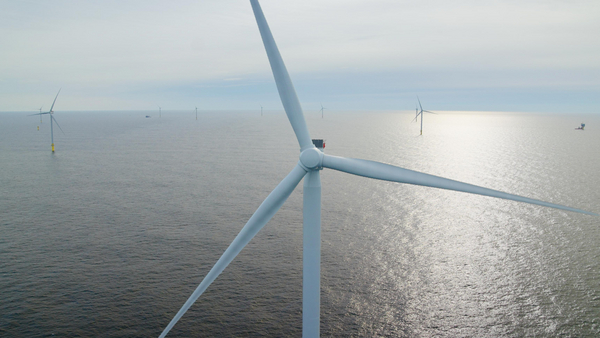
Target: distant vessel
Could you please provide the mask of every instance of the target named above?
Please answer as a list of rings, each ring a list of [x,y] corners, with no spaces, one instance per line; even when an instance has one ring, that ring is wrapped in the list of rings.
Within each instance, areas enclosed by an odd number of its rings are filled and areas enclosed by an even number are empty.
[[[585,124],[586,123],[581,123],[581,126],[574,129],[579,130],[584,130]]]
[[[147,118],[151,118],[152,117],[148,115],[144,116]]]

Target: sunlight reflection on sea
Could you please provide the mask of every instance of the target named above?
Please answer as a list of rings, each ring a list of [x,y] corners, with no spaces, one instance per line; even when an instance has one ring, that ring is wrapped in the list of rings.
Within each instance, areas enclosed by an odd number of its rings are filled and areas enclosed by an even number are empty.
[[[262,116],[248,112],[203,112],[195,122],[193,113],[163,111],[162,118],[145,119],[146,112],[73,112],[56,114],[66,135],[55,134],[56,154],[50,155],[48,125],[24,116],[6,113],[0,136],[1,197],[0,276],[0,334],[13,337],[55,336],[157,336],[266,196],[298,162],[298,146],[283,112],[270,112]],[[491,198],[372,180],[324,169],[323,173],[322,298],[321,330],[322,336],[597,336],[600,332],[600,231],[598,218]],[[509,192],[599,212],[600,134],[592,127],[600,124],[600,117],[588,116],[586,131],[573,131],[580,121],[564,115],[444,112],[426,118],[422,137],[412,114],[389,112],[328,112],[324,118],[308,111],[307,120],[312,137],[327,139],[327,154],[374,160]],[[169,336],[299,336],[301,332],[302,232],[302,190],[300,185],[277,214],[179,322]]]

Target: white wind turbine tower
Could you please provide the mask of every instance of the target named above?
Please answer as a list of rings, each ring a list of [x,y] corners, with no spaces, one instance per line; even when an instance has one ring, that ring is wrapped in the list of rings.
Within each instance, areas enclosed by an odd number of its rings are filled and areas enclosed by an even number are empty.
[[[51,149],[54,154],[55,150],[53,138],[53,123],[56,123],[59,128],[64,135],[64,132],[56,120],[53,116],[53,107],[59,94],[61,89],[60,88],[57,94],[49,111],[47,112],[41,112],[41,107],[40,109],[40,113],[31,115],[29,116],[40,115],[40,120],[42,115],[48,114],[50,116],[51,124]]]
[[[264,106],[260,105],[261,109],[261,118],[263,115],[263,107]]]
[[[324,116],[324,109],[328,109],[324,107],[323,106],[321,102],[321,110],[320,111],[322,115],[322,119]]]
[[[419,99],[417,95],[417,97],[419,104],[420,110],[419,112],[417,107],[416,109],[416,113],[417,112],[414,120],[412,121],[415,122],[420,114],[421,117],[421,126],[420,135],[422,135],[423,123],[423,113],[425,112],[433,114],[437,114],[437,113],[425,110],[423,110]]]
[[[198,117],[197,112],[198,108],[196,106],[195,108],[196,116],[196,120],[198,120]]]
[[[159,119],[161,116],[161,109],[163,109],[159,106],[158,105],[159,109]]]
[[[303,337],[318,337],[320,321],[320,265],[321,227],[321,193],[320,170],[328,168],[364,177],[458,191],[523,202],[594,215],[590,212],[510,194],[377,162],[365,160],[339,157],[325,154],[314,146],[309,134],[300,104],[290,78],[261,9],[258,0],[250,0],[276,83],[283,106],[300,145],[299,162],[292,170],[267,197],[243,227],[240,232],[161,334],[163,338],[197,299],[272,217],[278,210],[304,177],[303,211]]]
[[[41,111],[43,107],[42,105],[38,110],[40,111],[39,116],[40,114],[40,123],[43,123],[42,118],[42,111]]]

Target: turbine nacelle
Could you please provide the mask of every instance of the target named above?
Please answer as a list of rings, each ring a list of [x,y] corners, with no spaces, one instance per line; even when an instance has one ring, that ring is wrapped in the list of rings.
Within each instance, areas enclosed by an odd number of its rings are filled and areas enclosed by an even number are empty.
[[[313,148],[306,149],[300,153],[299,162],[298,164],[302,167],[307,171],[314,170],[322,170],[322,165],[324,153],[315,147]]]

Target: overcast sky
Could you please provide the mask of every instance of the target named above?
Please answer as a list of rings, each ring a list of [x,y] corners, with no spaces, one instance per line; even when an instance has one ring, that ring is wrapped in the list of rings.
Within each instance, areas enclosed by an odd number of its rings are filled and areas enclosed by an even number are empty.
[[[419,94],[425,109],[499,111],[600,113],[600,0],[505,0],[501,1],[381,0],[306,0],[300,1],[262,0],[261,4],[305,110],[318,110],[321,104],[333,110],[413,110]],[[47,110],[58,90],[63,88],[54,110],[155,110],[159,104],[164,110],[203,109],[282,109],[249,1],[243,0],[154,1],[142,0],[68,1],[0,0],[0,111],[34,111],[43,105]]]

